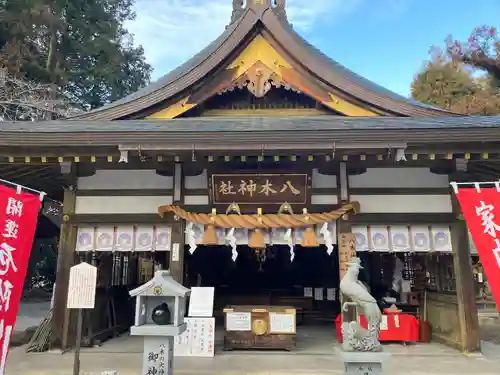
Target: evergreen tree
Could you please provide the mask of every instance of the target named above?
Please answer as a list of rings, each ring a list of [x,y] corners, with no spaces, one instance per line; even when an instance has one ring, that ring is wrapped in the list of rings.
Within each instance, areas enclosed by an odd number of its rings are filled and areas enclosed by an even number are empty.
[[[411,94],[414,99],[427,104],[446,109],[450,109],[465,96],[472,95],[476,90],[476,85],[470,73],[461,65],[445,59],[439,55],[435,55],[431,60],[426,62],[423,68],[415,77],[411,87]]]
[[[474,77],[472,69],[465,64],[449,58],[443,54],[434,52],[430,61],[426,62],[423,68],[415,77],[411,87],[411,94],[414,99],[424,103],[463,114],[478,115],[492,115],[500,113],[500,96],[497,90],[492,87],[492,78],[487,75],[478,77]]]
[[[132,10],[133,0],[0,0],[0,32],[4,37],[0,41],[0,62],[8,68],[10,73],[31,81],[52,84],[59,88],[59,93],[74,103],[86,109],[95,108],[134,92],[149,82],[152,67],[146,63],[142,47],[133,46],[133,38],[124,27],[124,22],[133,19],[135,15]]]

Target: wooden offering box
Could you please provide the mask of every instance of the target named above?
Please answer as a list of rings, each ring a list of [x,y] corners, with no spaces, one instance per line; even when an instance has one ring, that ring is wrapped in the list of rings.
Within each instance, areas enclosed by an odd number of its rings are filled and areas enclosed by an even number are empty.
[[[252,306],[236,305],[224,308],[225,322],[224,345],[224,350],[243,349],[283,349],[289,351],[295,348],[296,342],[296,312],[295,308],[286,306]]]

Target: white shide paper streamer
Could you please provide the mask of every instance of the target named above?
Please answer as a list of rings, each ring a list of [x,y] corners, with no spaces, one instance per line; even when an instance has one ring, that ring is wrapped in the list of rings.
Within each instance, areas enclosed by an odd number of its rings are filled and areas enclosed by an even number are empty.
[[[332,255],[330,254],[332,253],[334,248],[333,244],[333,240],[332,231],[329,230],[328,226],[328,222],[325,222],[322,226],[322,227],[320,231],[324,239],[327,250],[328,255]]]
[[[189,249],[190,253],[193,254],[197,247],[196,240],[196,235],[194,229],[194,225],[192,222],[188,222],[185,229],[185,233],[188,235],[188,239]]]
[[[238,254],[237,249],[237,239],[234,235],[235,229],[233,228],[231,228],[228,232],[225,238],[228,242],[232,250],[232,258],[233,262],[235,262],[237,258]]]
[[[292,234],[292,229],[290,228],[285,232],[284,237],[283,237],[290,249],[290,261],[293,262],[295,255],[294,250],[294,246]]]

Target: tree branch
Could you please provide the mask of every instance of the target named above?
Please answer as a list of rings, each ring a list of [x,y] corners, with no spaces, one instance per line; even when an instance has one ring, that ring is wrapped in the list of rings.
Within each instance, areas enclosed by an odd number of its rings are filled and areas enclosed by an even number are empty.
[[[44,85],[34,82],[23,81],[10,76],[5,68],[0,68],[0,121],[37,121],[51,119],[64,118],[80,112],[75,106],[70,104],[68,101],[58,97],[56,88],[52,85]]]

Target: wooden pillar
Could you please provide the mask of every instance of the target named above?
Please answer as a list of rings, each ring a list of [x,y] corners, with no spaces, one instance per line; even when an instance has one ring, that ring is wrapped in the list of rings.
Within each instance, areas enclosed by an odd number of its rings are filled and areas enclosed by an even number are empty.
[[[343,204],[347,204],[350,200],[349,189],[349,182],[347,168],[347,163],[343,162],[340,162],[339,165],[338,183],[339,189],[339,193],[338,200]],[[343,311],[342,308],[343,304],[349,300],[339,292],[340,303],[341,311],[342,321],[353,321],[357,319],[356,313],[356,309],[350,309],[347,311]],[[340,233],[352,233],[352,225],[347,216],[347,221],[345,218],[341,218],[337,221],[338,245],[340,245]],[[339,282],[341,277],[340,272],[340,268],[339,271]],[[340,262],[340,255],[339,260]]]
[[[351,308],[347,311],[342,311],[342,307],[344,303],[349,301],[349,299],[341,293],[339,292],[341,310],[342,322],[347,321],[347,322],[357,320],[357,314],[355,308]],[[337,222],[338,229],[339,247],[340,251],[340,235],[343,233],[352,233],[352,226],[350,222],[341,218]],[[340,253],[339,255],[339,261],[340,259]]]
[[[459,204],[453,191],[451,191],[452,208],[455,215],[455,219],[451,227],[451,236],[453,252],[453,259],[456,284],[456,290],[460,322],[461,342],[461,349],[465,352],[474,352],[480,350],[480,332],[478,315],[476,301],[476,297],[469,243],[468,231],[467,226],[461,215],[461,210]],[[455,175],[451,178],[456,182],[459,176]]]
[[[184,264],[185,226],[185,220],[176,217],[172,224],[172,244],[170,254],[170,271],[173,279],[182,284],[184,281]],[[180,163],[175,163],[174,168],[174,183],[173,200],[174,204],[182,204],[184,201],[184,176],[183,165]]]
[[[68,336],[70,316],[69,311],[66,307],[69,278],[69,269],[74,263],[77,232],[77,228],[68,221],[75,212],[76,198],[76,190],[73,185],[64,191],[63,212],[63,221],[60,228],[60,237],[58,251],[56,277],[56,284],[55,288],[53,309],[51,341],[54,346],[64,349],[68,348]]]

